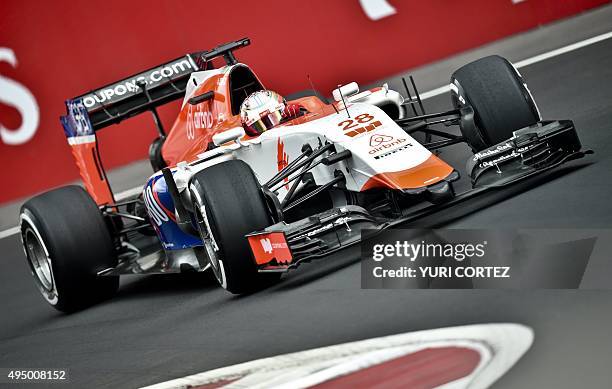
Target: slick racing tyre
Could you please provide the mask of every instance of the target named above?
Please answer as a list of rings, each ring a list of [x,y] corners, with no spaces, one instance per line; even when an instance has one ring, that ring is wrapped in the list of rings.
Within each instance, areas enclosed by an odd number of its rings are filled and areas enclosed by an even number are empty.
[[[116,266],[117,262],[112,239],[104,219],[97,205],[85,190],[78,186],[67,186],[44,193],[29,200],[21,207],[20,218],[21,236],[28,263],[39,289],[49,304],[60,311],[71,312],[81,309],[114,295],[119,287],[119,277],[111,276],[98,277],[97,272]]]
[[[163,138],[157,137],[151,144],[149,148],[149,158],[152,169],[156,172],[161,170],[168,166],[163,158],[161,153],[164,142]]]
[[[466,65],[457,70],[451,77],[452,100],[455,107],[471,106],[474,111],[474,126],[462,126],[461,130],[468,143],[475,152],[482,150],[511,138],[514,131],[534,124],[541,120],[538,108],[526,84],[519,73],[510,62],[499,56],[489,56]]]
[[[242,160],[229,160],[209,167],[195,174],[191,181],[190,188],[194,212],[200,234],[215,276],[222,287],[234,294],[248,293],[261,288],[279,279],[280,274],[264,274],[258,273],[251,250],[245,235],[271,225],[272,221],[260,185],[251,168]]]

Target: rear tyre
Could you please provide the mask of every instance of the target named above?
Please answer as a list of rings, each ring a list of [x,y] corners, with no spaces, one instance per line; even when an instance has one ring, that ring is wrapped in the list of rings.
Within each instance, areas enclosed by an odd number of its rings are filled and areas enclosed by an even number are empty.
[[[152,169],[156,172],[161,170],[168,166],[163,158],[161,153],[165,138],[157,137],[151,144],[149,148],[149,158]]]
[[[504,141],[512,137],[514,131],[534,124],[541,120],[538,108],[526,84],[518,72],[510,62],[499,56],[489,56],[466,65],[455,72],[451,78],[452,100],[455,107],[471,106],[474,111],[474,117],[475,127],[467,126],[461,128],[463,135],[474,151],[479,151]]]
[[[114,295],[119,287],[119,276],[97,276],[97,272],[116,266],[117,262],[112,239],[102,215],[93,199],[80,186],[67,186],[44,193],[29,200],[21,207],[20,220],[21,235],[27,260],[38,287],[46,301],[59,311],[72,312],[86,307]]]
[[[260,185],[251,168],[242,160],[229,160],[204,169],[193,176],[190,187],[196,221],[215,276],[222,287],[234,294],[248,293],[262,288],[279,279],[280,274],[264,274],[258,273],[251,250],[245,235],[269,226],[272,222]]]

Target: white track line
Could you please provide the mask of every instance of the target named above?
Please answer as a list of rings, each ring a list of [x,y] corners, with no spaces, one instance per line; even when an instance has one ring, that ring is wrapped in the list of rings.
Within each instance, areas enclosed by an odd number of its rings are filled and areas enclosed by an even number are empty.
[[[608,32],[591,38],[556,49],[515,63],[514,64],[517,69],[531,65],[557,56],[582,48],[602,41],[608,39],[612,38],[612,32]],[[446,85],[421,94],[421,99],[423,100],[449,92],[450,90],[449,86]]]
[[[524,67],[539,62],[585,47],[602,41],[608,39],[612,38],[612,31],[611,31],[579,42],[562,47],[558,49],[547,52],[516,63],[514,65],[518,68]]]
[[[612,38],[612,31],[600,35],[553,50],[515,63],[514,64],[516,68],[521,68],[579,49],[608,39]],[[448,85],[447,85],[422,93],[420,98],[423,100],[427,99],[446,93],[450,90]],[[143,188],[137,187],[121,192],[116,195],[117,200],[124,199],[140,192]],[[13,227],[0,232],[0,239],[19,233],[19,227]]]
[[[13,227],[6,230],[0,231],[0,239],[7,238],[5,237],[11,236],[18,233],[19,231],[19,227],[17,226],[15,227]]]
[[[121,201],[131,197],[139,194],[143,191],[143,187],[139,186],[131,189],[126,190],[122,192],[115,194],[115,200],[117,201]]]

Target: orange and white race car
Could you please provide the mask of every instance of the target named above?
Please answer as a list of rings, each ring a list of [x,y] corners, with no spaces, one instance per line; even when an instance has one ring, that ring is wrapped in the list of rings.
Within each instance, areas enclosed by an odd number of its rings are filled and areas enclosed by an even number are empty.
[[[301,93],[301,97],[285,98],[267,89],[248,66],[237,61],[233,53],[251,42],[246,38],[202,52],[190,54],[67,101],[67,115],[61,119],[87,191],[75,186],[60,188],[31,199],[21,209],[21,228],[25,251],[40,290],[50,304],[63,311],[75,310],[116,293],[119,275],[212,270],[221,286],[233,293],[248,292],[268,284],[299,265],[361,241],[360,230],[388,228],[462,202],[481,193],[499,188],[585,155],[571,120],[542,121],[537,107],[521,75],[506,59],[492,55],[461,67],[451,77],[453,109],[440,113],[426,114],[413,79],[405,83],[405,96],[384,86],[361,92],[356,82],[334,89],[331,103],[314,90]],[[96,131],[146,111],[152,112],[160,134],[150,147],[150,159],[156,173],[147,180],[140,196],[116,202],[98,155]],[[455,168],[435,154],[440,148],[463,142],[473,150],[466,170]],[[156,110],[159,105],[183,98],[179,115],[168,134],[162,128]],[[452,187],[462,174],[470,178],[472,189],[458,195]],[[452,125],[458,126],[460,135],[443,130]]]

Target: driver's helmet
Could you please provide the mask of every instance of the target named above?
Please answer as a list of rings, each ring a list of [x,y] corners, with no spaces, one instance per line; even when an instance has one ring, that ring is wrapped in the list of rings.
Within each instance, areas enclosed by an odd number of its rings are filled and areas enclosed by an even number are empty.
[[[268,90],[262,90],[253,93],[246,98],[241,105],[240,110],[240,116],[243,126],[248,134],[254,136],[258,135],[272,128],[280,123],[282,118],[282,114],[286,106],[285,99],[276,92]]]

